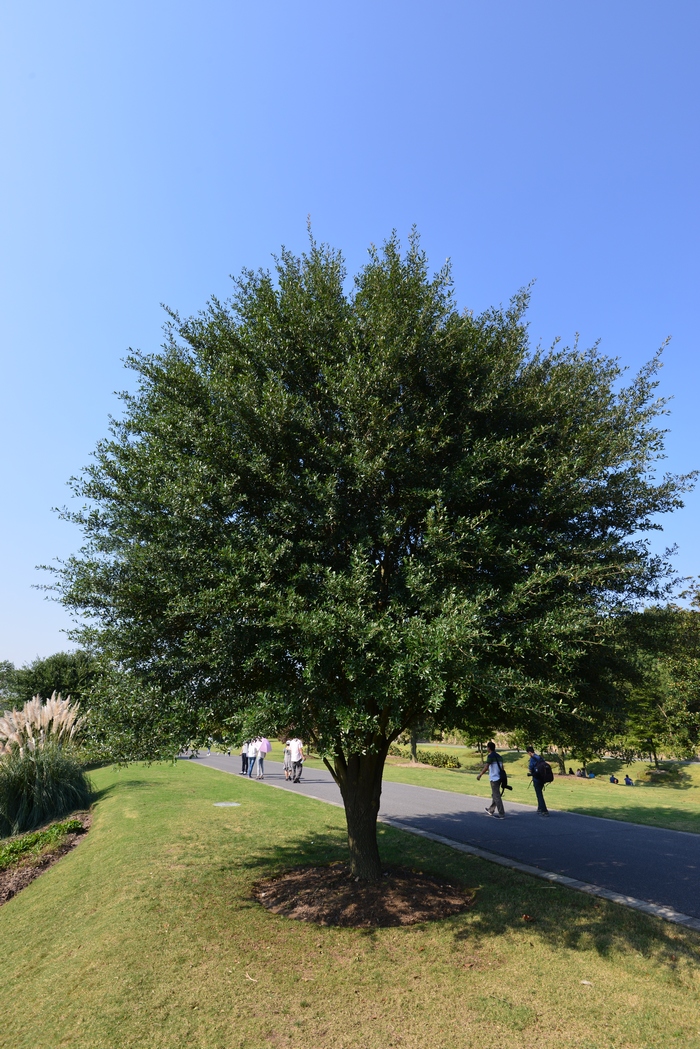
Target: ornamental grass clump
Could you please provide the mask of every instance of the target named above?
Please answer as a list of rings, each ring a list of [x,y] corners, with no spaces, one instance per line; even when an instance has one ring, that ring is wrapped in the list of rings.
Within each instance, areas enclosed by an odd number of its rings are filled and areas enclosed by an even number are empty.
[[[79,716],[78,704],[71,702],[70,696],[63,699],[60,693],[54,691],[50,699],[45,702],[37,694],[19,710],[5,711],[4,716],[0,717],[0,757],[17,747],[22,755],[27,750],[33,753],[36,748],[42,748],[49,740],[61,744],[71,743],[84,722]]]
[[[6,711],[0,721],[0,837],[23,833],[72,811],[89,805],[92,791],[75,746],[75,737],[82,724],[77,705],[55,693],[45,704],[37,695],[20,710]]]

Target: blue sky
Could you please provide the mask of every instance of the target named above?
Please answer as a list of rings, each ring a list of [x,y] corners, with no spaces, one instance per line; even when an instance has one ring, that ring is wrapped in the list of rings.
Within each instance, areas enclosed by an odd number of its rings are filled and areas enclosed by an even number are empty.
[[[68,501],[67,478],[80,471],[119,406],[113,392],[131,383],[120,362],[129,346],[155,350],[161,340],[162,302],[186,314],[202,307],[209,295],[227,296],[229,274],[268,263],[280,244],[303,251],[309,214],[317,237],[343,249],[351,271],[363,263],[368,244],[417,224],[433,265],[452,259],[458,304],[478,310],[507,300],[520,286],[536,279],[530,318],[532,342],[571,341],[575,332],[635,369],[672,335],[662,376],[662,393],[673,396],[667,467],[680,472],[700,466],[697,394],[698,142],[700,6],[694,2],[515,0],[356,0],[355,4],[285,0],[183,3],[155,0],[52,3],[14,0],[0,13],[0,113],[2,140],[0,235],[1,375],[0,655],[17,663],[64,648],[68,616],[31,586],[43,580],[34,567],[76,550],[80,534],[51,512]],[[695,524],[700,496],[693,493],[654,543],[679,545],[678,570],[700,576]]]

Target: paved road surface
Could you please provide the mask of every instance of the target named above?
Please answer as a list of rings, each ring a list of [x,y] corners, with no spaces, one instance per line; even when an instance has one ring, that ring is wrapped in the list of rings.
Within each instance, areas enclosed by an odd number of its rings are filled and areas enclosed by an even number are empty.
[[[700,918],[700,835],[553,810],[548,820],[537,816],[535,807],[506,802],[507,820],[492,820],[484,811],[485,798],[384,781],[380,816],[396,821],[408,829],[417,828],[546,870],[551,871]],[[340,793],[328,771],[305,767],[301,784],[295,786],[285,781],[281,763],[265,761],[265,784],[340,804]],[[214,754],[194,760],[225,772],[239,773],[240,758]],[[556,784],[550,789],[548,801],[556,801]]]

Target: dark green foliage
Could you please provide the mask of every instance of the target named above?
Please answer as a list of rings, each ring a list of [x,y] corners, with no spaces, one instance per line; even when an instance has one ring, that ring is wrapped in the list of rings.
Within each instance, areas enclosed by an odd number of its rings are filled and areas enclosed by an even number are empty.
[[[657,358],[624,388],[616,360],[576,347],[534,352],[528,344],[523,293],[505,311],[457,312],[447,269],[432,277],[415,237],[403,257],[395,238],[371,255],[348,295],[341,255],[315,243],[301,260],[283,252],[275,281],[268,273],[243,273],[231,303],[212,302],[202,315],[183,321],[174,313],[162,353],[130,357],[140,385],[74,490],[94,508],[72,516],[87,537],[82,553],[64,564],[58,585],[65,602],[91,624],[81,635],[155,690],[143,713],[154,753],[225,725],[242,736],[294,727],[323,755],[344,793],[354,867],[381,874],[373,833],[351,830],[376,812],[386,749],[402,732],[429,720],[437,727],[514,728],[525,725],[594,725],[601,709],[615,707],[615,674],[608,655],[615,617],[634,600],[657,592],[666,567],[639,538],[659,514],[677,507],[688,480],[652,475],[664,441],[656,419],[664,407],[655,397]],[[375,849],[364,869],[358,854]]]
[[[77,809],[89,806],[92,793],[90,783],[78,758],[67,748],[50,743],[32,753],[25,751],[22,755],[16,746],[0,759],[0,837],[23,833]]]
[[[53,824],[45,830],[27,833],[17,838],[0,845],[0,871],[7,869],[19,860],[31,854],[36,855],[40,853],[48,846],[57,844],[70,833],[80,832],[84,827],[79,819],[70,819],[63,822]]]
[[[79,701],[94,682],[98,674],[96,658],[84,651],[60,652],[45,658],[39,658],[21,668],[15,669],[12,682],[7,691],[14,706],[21,706],[36,695],[40,695],[43,700],[49,699],[53,692],[59,692],[65,697],[70,696],[75,701]]]
[[[624,725],[615,742],[614,750],[622,756],[647,756],[657,764],[660,753],[680,758],[693,757],[700,745],[700,616],[698,596],[696,592],[691,609],[675,605],[657,606],[629,616],[626,622],[627,644],[635,665],[636,675],[629,692]]]
[[[105,664],[85,698],[85,724],[81,732],[81,753],[87,762],[96,763],[107,761],[123,764],[133,761],[172,760],[181,748],[184,740],[196,740],[211,734],[211,725],[200,723],[178,694],[165,698],[160,690],[132,675]]]

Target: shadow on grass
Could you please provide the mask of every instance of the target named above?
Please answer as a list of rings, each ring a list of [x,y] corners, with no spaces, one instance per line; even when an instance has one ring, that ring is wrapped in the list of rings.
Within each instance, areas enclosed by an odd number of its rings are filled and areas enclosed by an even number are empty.
[[[91,797],[91,803],[95,803],[100,802],[111,796],[115,791],[117,787],[113,784],[110,785],[98,790],[93,789]]]
[[[407,927],[405,932],[434,930],[452,940],[454,946],[468,944],[477,949],[492,950],[496,939],[511,931],[522,935],[538,951],[554,948],[592,950],[604,956],[617,951],[635,951],[674,967],[680,957],[700,965],[700,935],[614,904],[472,857],[382,824],[378,829],[381,859],[388,867],[406,867],[439,877],[473,891],[475,904],[465,913],[433,923],[422,923]],[[283,844],[277,843],[247,854],[241,865],[257,875],[256,880],[272,877],[290,869],[349,860],[346,843],[336,827],[302,836],[292,836]],[[375,928],[356,929],[357,935],[371,939],[378,933]],[[261,906],[251,900],[249,906]]]

